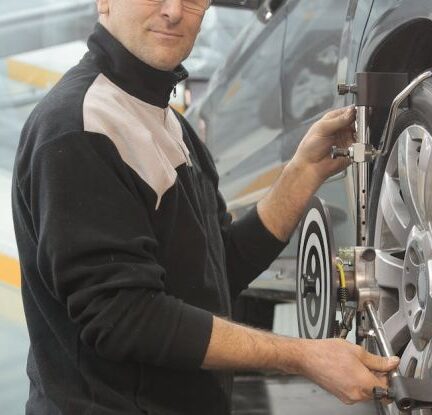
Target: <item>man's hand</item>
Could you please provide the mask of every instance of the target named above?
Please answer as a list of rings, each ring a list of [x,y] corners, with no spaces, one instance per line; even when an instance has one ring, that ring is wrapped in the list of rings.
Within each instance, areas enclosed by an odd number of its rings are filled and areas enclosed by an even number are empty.
[[[337,397],[346,404],[352,404],[361,401],[369,400],[373,398],[372,392],[374,387],[388,388],[388,380],[387,373],[397,368],[400,360],[396,357],[388,359],[369,353],[361,347],[340,339],[326,339],[324,340],[310,340],[306,343],[304,361],[301,366],[301,373],[308,378]]]
[[[258,213],[266,228],[281,241],[286,241],[294,230],[312,196],[327,178],[346,168],[349,164],[348,159],[340,158],[335,160],[331,159],[331,146],[346,148],[354,142],[354,131],[353,124],[355,117],[355,109],[350,107],[329,112],[312,126],[300,144],[294,157],[285,167],[281,175],[270,191],[257,205]]]
[[[329,112],[316,122],[312,126],[301,142],[293,159],[293,161],[307,170],[312,174],[317,175],[317,180],[321,183],[331,176],[347,168],[350,163],[346,158],[331,159],[330,155],[332,146],[336,146],[340,148],[348,148],[354,141],[354,131],[355,111],[354,107],[346,107]]]
[[[298,339],[281,336],[229,322],[215,317],[210,343],[203,364],[203,369],[254,370],[275,370],[287,374],[298,374],[306,377],[337,397],[342,401],[348,404],[372,399],[373,388],[377,386],[387,388],[387,377],[384,375],[398,366],[399,360],[392,360],[368,353],[362,348],[340,339],[328,339],[320,340]]]

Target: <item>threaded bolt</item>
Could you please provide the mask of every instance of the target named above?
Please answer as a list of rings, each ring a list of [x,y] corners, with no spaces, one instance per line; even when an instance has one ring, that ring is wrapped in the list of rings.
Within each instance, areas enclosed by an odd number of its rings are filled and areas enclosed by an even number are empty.
[[[380,387],[374,387],[373,390],[374,399],[379,400],[388,398],[389,395],[388,390]]]

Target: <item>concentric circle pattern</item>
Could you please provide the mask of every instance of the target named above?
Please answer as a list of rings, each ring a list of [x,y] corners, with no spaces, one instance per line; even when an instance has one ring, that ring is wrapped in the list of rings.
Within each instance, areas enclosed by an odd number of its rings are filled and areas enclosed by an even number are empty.
[[[301,223],[297,262],[297,305],[299,332],[302,337],[315,339],[320,338],[332,337],[334,332],[334,325],[336,310],[336,285],[334,265],[335,252],[333,235],[331,231],[332,227],[328,210],[319,198],[314,196]]]

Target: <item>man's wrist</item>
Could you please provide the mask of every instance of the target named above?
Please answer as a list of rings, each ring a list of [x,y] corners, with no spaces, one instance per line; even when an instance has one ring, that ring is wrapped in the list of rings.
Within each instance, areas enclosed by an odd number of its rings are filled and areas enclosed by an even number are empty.
[[[288,177],[302,177],[302,182],[307,188],[311,189],[312,195],[318,189],[325,180],[325,178],[321,177],[319,169],[317,169],[315,165],[304,160],[294,156],[290,161],[285,167],[282,174]]]
[[[279,355],[278,353],[279,359],[276,369],[277,370],[283,373],[289,374],[304,375],[304,363],[307,358],[306,351],[308,347],[308,339],[290,338],[282,338],[281,345],[281,349]]]
[[[268,230],[281,241],[286,241],[294,230],[306,207],[308,202],[312,196],[318,189],[322,181],[314,166],[296,158],[290,161],[285,167],[281,175],[271,190],[257,205],[257,211],[261,220]]]

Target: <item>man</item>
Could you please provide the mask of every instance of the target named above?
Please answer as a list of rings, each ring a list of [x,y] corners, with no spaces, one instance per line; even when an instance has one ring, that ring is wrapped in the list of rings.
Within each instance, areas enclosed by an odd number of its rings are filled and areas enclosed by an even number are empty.
[[[210,155],[185,120],[168,107],[170,92],[187,75],[180,63],[190,52],[207,5],[206,0],[97,0],[100,22],[89,39],[89,50],[78,66],[69,71],[32,113],[23,130],[15,165],[13,187],[14,219],[23,275],[22,290],[31,343],[28,360],[30,391],[26,414],[189,414],[229,414],[233,370],[269,369],[304,375],[348,403],[369,399],[373,386],[385,386],[385,376],[380,375],[396,367],[398,363],[366,353],[361,348],[340,340],[316,341],[286,338],[230,323],[231,300],[272,262],[285,246],[311,196],[326,178],[345,168],[347,162],[328,158],[331,145],[345,146],[352,141],[353,109],[332,111],[312,127],[270,193],[242,219],[233,223],[217,190],[218,179]]]

